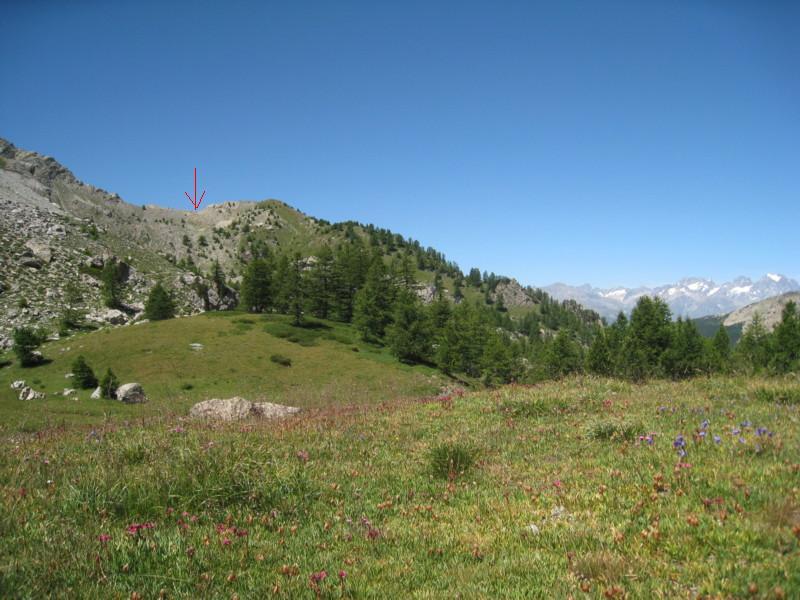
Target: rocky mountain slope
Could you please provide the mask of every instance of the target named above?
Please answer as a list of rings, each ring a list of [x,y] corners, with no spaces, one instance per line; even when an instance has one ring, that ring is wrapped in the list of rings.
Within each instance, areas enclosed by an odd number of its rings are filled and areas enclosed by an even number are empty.
[[[173,293],[180,314],[192,314],[206,310],[231,308],[237,304],[236,288],[246,263],[266,247],[275,252],[300,252],[310,265],[319,249],[326,245],[332,247],[355,236],[381,250],[389,261],[409,251],[416,262],[419,295],[425,302],[434,299],[434,272],[442,274],[443,292],[452,298],[455,278],[463,276],[456,265],[447,262],[441,253],[390,231],[352,222],[333,224],[307,216],[278,200],[226,202],[195,211],[173,210],[153,205],[139,206],[127,203],[115,194],[82,182],[55,159],[18,148],[0,138],[0,350],[10,347],[12,328],[26,325],[43,326],[53,332],[68,303],[87,315],[88,322],[100,325],[124,325],[142,320],[145,297],[156,282],[163,282]],[[492,275],[492,284],[463,287],[466,300],[502,301],[515,317],[536,310],[547,297],[540,291],[522,287],[516,280]],[[107,261],[119,263],[124,280],[121,311],[102,307],[100,275]],[[206,275],[216,261],[220,264],[230,285],[219,294]],[[579,307],[567,302],[565,310],[580,312]]]
[[[756,312],[761,318],[764,325],[768,330],[772,330],[775,326],[781,320],[783,309],[788,302],[794,302],[800,307],[800,292],[791,292],[770,298],[748,305],[737,310],[726,316],[723,323],[726,327],[737,325],[742,325],[744,329],[752,320]]]
[[[676,283],[650,288],[646,287],[632,288],[619,287],[606,289],[596,288],[589,285],[574,286],[558,283],[542,288],[554,297],[561,300],[572,299],[586,307],[596,311],[608,319],[614,319],[620,311],[628,313],[632,310],[639,298],[644,295],[660,297],[668,303],[674,315],[695,318],[710,315],[722,315],[756,302],[792,291],[800,290],[800,283],[782,275],[770,273],[755,281],[743,276],[728,282],[718,284],[711,280],[699,278],[685,278]]]

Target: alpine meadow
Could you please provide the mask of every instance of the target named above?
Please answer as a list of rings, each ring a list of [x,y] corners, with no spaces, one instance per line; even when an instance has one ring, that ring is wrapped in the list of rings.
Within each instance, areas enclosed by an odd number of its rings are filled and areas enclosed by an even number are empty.
[[[0,142],[0,598],[228,598],[589,598],[800,599],[800,287],[797,266],[800,10],[790,3],[452,3],[187,3],[21,4],[3,12]]]

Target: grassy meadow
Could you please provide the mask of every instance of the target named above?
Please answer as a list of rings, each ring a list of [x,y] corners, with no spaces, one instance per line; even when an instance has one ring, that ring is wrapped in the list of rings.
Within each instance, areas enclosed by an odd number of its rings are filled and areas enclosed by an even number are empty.
[[[555,383],[361,404],[330,403],[281,422],[193,423],[165,413],[142,424],[116,420],[94,427],[59,427],[32,434],[6,432],[0,454],[0,597],[192,598],[385,598],[389,597],[562,598],[795,598],[800,597],[800,444],[798,437],[800,387],[795,383],[727,378],[635,385],[609,380],[577,378]],[[233,334],[218,340],[223,344],[243,339]]]
[[[185,415],[193,404],[204,399],[240,396],[253,401],[268,401],[304,407],[367,403],[434,393],[447,381],[433,368],[400,364],[386,349],[364,344],[350,326],[339,323],[310,320],[305,327],[292,327],[287,316],[220,312],[131,326],[78,335],[45,344],[41,350],[50,363],[32,368],[20,368],[10,352],[6,358],[13,364],[0,369],[0,431],[36,431],[44,427],[65,424],[95,424],[105,419],[135,419],[167,414]],[[74,387],[72,380],[66,377],[76,356],[83,355],[99,379],[110,367],[122,382],[141,382],[150,400],[147,404],[128,406],[112,400],[90,400],[91,390],[79,390],[75,395],[63,397],[63,389]],[[12,381],[21,379],[48,396],[33,403],[18,401],[18,393],[9,387]],[[291,367],[270,360],[273,354],[291,359]],[[191,344],[201,344],[203,349],[193,349]]]

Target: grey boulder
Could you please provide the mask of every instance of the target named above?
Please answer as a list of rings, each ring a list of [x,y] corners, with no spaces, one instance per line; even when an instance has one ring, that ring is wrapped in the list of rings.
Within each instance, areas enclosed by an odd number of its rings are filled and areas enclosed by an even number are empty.
[[[130,404],[147,402],[147,398],[143,389],[139,383],[128,383],[119,386],[116,393],[116,397],[119,401]]]
[[[234,421],[252,417],[267,418],[281,418],[297,414],[301,409],[297,407],[286,406],[267,402],[254,403],[240,397],[236,397],[228,399],[211,399],[197,403],[190,410],[190,417],[200,419],[227,421]]]

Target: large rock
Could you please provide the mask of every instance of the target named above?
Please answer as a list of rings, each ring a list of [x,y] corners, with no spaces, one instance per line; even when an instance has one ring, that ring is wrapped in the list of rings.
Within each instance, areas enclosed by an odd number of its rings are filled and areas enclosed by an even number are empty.
[[[26,387],[26,382],[23,380],[17,380],[11,383],[11,389],[16,390],[20,390]]]
[[[127,383],[118,387],[116,394],[117,401],[118,400],[125,403],[142,403],[147,402],[147,398],[143,389],[139,383]]]
[[[102,388],[98,386],[95,389],[92,393],[90,397],[92,399],[100,399],[102,396]]]
[[[227,421],[233,421],[251,417],[274,418],[280,418],[292,415],[300,412],[300,408],[281,405],[266,402],[262,403],[253,403],[241,397],[235,397],[228,399],[211,399],[195,404],[190,410],[190,416],[194,418]]]
[[[28,240],[25,245],[31,252],[34,257],[45,263],[50,263],[52,259],[52,250],[47,244],[34,240]]]

